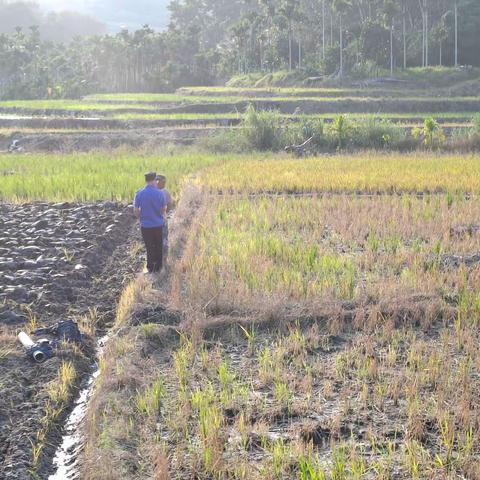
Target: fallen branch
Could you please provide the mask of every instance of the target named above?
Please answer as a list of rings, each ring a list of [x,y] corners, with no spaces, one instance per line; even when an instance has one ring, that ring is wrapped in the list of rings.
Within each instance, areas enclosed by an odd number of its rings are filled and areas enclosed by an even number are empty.
[[[289,145],[285,147],[285,151],[289,153],[293,153],[297,156],[304,156],[308,153],[306,149],[310,144],[315,136],[311,136],[311,137],[301,144],[299,145]]]

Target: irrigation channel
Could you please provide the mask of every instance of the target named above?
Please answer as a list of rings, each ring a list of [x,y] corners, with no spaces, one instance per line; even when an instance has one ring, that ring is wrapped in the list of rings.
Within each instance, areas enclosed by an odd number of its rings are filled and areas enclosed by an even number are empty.
[[[76,401],[73,409],[66,421],[62,441],[56,451],[52,462],[55,473],[49,476],[49,480],[71,480],[79,478],[78,465],[78,457],[81,452],[84,445],[81,427],[88,409],[89,402],[92,396],[94,389],[96,380],[100,373],[100,368],[98,362],[95,362],[93,371],[88,380],[86,385],[80,393]],[[97,346],[97,359],[101,352],[109,337],[110,336],[106,335],[99,340]]]

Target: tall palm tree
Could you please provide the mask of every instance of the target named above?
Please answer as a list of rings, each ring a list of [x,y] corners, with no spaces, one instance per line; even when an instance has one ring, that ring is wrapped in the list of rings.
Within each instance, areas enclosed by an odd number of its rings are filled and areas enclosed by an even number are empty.
[[[296,20],[298,3],[296,0],[282,0],[282,2],[279,9],[279,13],[286,18],[288,26],[288,38],[289,60],[289,71],[292,71],[293,67],[293,24]]]
[[[337,14],[339,18],[340,43],[340,61],[339,76],[343,77],[344,68],[343,55],[343,18],[348,9],[351,5],[350,0],[333,0],[333,9]]]
[[[396,2],[393,0],[384,0],[383,11],[386,26],[389,28],[390,32],[390,73],[393,77],[394,63],[393,49],[394,37],[394,22],[395,16],[398,10]]]

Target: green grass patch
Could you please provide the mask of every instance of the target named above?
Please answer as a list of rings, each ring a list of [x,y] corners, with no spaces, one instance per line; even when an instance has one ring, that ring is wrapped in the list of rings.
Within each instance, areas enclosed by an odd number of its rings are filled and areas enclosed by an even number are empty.
[[[360,97],[356,96],[348,96],[348,93],[344,96],[336,98],[329,96],[309,96],[309,91],[305,90],[304,95],[294,96],[280,96],[276,97],[264,96],[253,97],[246,95],[240,95],[232,94],[231,96],[225,95],[220,96],[159,94],[116,94],[89,96],[85,98],[85,102],[137,102],[140,106],[142,102],[161,103],[165,103],[169,102],[176,103],[232,103],[244,101],[265,102],[286,102],[306,100],[319,103],[324,102],[338,102],[343,101],[362,102],[371,100],[398,101],[398,98],[390,98],[388,95],[384,98],[378,96],[368,97],[368,90],[365,96]],[[436,96],[410,95],[401,97],[400,101],[419,101],[440,102],[459,101],[471,101],[480,100],[480,97],[476,96],[443,98]],[[38,102],[36,101],[22,101],[25,102]]]
[[[168,179],[168,188],[174,194],[178,194],[185,177],[227,157],[190,153],[157,155],[137,153],[108,152],[108,153],[48,154],[35,154],[23,156],[0,155],[0,200],[17,202],[36,200],[63,201],[91,201],[100,200],[131,201],[135,192],[143,186],[143,173],[152,170],[165,174]]]
[[[11,109],[21,109],[56,110],[76,110],[80,111],[99,110],[110,110],[134,108],[138,108],[148,110],[153,108],[152,106],[141,104],[102,104],[93,102],[89,102],[70,100],[16,100],[12,101],[0,101],[0,108]]]
[[[159,120],[163,119],[182,120],[211,120],[238,119],[243,117],[243,112],[237,113],[174,113],[170,114],[156,113],[132,113],[114,114],[108,117],[110,118],[128,120],[142,119],[149,120]],[[425,118],[432,117],[439,119],[447,119],[451,118],[460,119],[471,120],[473,115],[472,112],[440,112],[436,113],[422,112],[417,113],[351,113],[345,116],[352,119],[365,118],[392,119],[417,119],[421,123]],[[280,114],[282,118],[292,118],[296,119],[300,118],[321,119],[330,120],[338,117],[338,114],[326,113],[325,114],[299,115]]]

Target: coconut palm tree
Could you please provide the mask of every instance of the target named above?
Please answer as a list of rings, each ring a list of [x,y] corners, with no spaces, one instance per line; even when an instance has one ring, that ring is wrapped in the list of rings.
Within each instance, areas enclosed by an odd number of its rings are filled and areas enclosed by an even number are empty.
[[[344,70],[343,59],[343,22],[344,16],[347,12],[351,5],[350,0],[333,0],[333,6],[332,4],[333,10],[337,13],[339,20],[340,42],[340,54],[339,77],[343,77]]]

